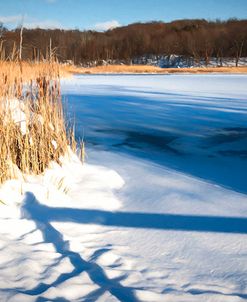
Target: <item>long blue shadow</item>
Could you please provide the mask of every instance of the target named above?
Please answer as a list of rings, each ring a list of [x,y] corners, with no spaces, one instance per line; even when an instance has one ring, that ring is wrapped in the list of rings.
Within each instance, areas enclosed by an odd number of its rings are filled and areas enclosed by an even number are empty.
[[[70,261],[74,269],[70,272],[60,274],[56,280],[51,283],[40,283],[35,287],[29,290],[16,289],[16,292],[20,292],[27,295],[36,296],[40,296],[37,301],[44,301],[40,295],[46,292],[49,288],[58,286],[62,284],[66,281],[79,275],[86,271],[93,283],[100,287],[100,289],[92,292],[85,301],[96,301],[103,294],[108,291],[121,302],[134,302],[138,301],[134,294],[134,288],[122,286],[120,282],[124,277],[115,278],[111,279],[107,277],[102,267],[93,261],[85,261],[80,254],[70,250],[69,244],[63,238],[62,234],[52,226],[50,222],[54,221],[49,213],[51,211],[56,211],[56,208],[51,208],[43,206],[38,202],[32,193],[27,193],[22,208],[22,212],[23,218],[31,220],[35,223],[38,230],[40,230],[43,236],[44,242],[49,243],[53,245],[57,253],[61,254],[62,259],[63,258],[67,257]],[[66,221],[65,216],[63,221]]]
[[[107,226],[112,226],[132,228],[138,228],[153,229],[168,230],[185,231],[204,232],[229,233],[247,234],[247,218],[235,217],[205,216],[180,215],[170,214],[143,213],[121,212],[111,212],[99,210],[78,209],[70,208],[57,208],[48,207],[37,202],[36,199],[28,197],[22,207],[26,214],[26,216],[30,215],[34,221],[65,222],[72,222],[84,224],[95,224]]]
[[[33,221],[36,225],[36,229],[40,230],[43,236],[44,242],[51,243],[54,247],[57,253],[61,254],[60,260],[67,257],[74,268],[71,272],[62,273],[51,283],[39,283],[33,288],[28,290],[20,288],[10,289],[14,294],[21,293],[33,296],[37,296],[37,301],[46,301],[42,294],[52,287],[56,287],[62,284],[66,281],[79,275],[83,272],[87,273],[92,281],[99,287],[83,298],[83,301],[97,301],[107,290],[120,301],[125,302],[138,302],[133,290],[142,288],[129,287],[121,285],[120,281],[124,280],[125,276],[113,279],[109,279],[102,268],[94,260],[105,250],[96,251],[89,261],[84,260],[80,254],[71,250],[69,244],[64,239],[61,233],[52,226],[51,222],[73,222],[81,224],[97,224],[107,226],[114,226],[132,228],[141,228],[167,230],[206,232],[234,233],[243,234],[247,234],[247,219],[236,217],[215,217],[182,215],[160,214],[117,212],[111,212],[95,210],[90,210],[67,208],[56,208],[50,207],[40,204],[32,193],[28,192],[22,206],[22,217]],[[199,294],[204,292],[192,292],[192,294]],[[59,298],[51,301],[59,301]],[[65,299],[60,301],[67,301]]]

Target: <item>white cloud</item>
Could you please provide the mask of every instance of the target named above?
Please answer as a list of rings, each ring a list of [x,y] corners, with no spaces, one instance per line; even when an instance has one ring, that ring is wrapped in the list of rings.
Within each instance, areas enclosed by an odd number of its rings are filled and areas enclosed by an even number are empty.
[[[121,26],[121,25],[118,21],[114,20],[110,20],[112,21],[101,22],[103,23],[98,23],[94,25],[94,29],[98,31],[107,31],[107,30],[115,28]]]
[[[58,21],[54,20],[43,20],[39,21],[33,21],[25,22],[24,20],[24,27],[27,28],[35,28],[39,27],[40,28],[47,29],[62,28],[62,26]]]
[[[0,16],[0,22],[4,23],[5,24],[15,24],[21,22],[22,18],[23,18],[22,15],[13,15],[9,16]]]
[[[46,29],[61,28],[62,28],[62,26],[58,21],[54,20],[38,20],[34,18],[31,18],[27,16],[17,15],[13,15],[11,16],[0,16],[0,22],[4,23],[4,25],[11,26],[9,27],[14,28],[19,25],[23,23],[24,27],[27,28],[37,28],[37,27]],[[48,0],[50,1],[52,0]]]

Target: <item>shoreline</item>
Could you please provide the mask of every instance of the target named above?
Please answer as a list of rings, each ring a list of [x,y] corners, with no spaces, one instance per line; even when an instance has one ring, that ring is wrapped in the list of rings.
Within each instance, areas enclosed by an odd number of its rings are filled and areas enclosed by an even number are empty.
[[[205,67],[183,68],[162,68],[153,66],[145,65],[108,65],[106,66],[100,66],[87,68],[74,66],[65,66],[65,70],[69,73],[76,74],[118,74],[154,74],[152,75],[159,74],[214,74],[212,73],[221,74],[223,73],[228,74],[247,74],[247,66],[233,67]]]

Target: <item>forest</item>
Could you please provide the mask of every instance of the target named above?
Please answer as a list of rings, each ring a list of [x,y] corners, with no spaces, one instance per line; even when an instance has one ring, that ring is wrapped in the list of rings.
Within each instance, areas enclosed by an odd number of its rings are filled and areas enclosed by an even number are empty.
[[[202,19],[196,20],[178,20],[167,23],[159,21],[155,21],[146,23],[136,23],[102,32],[98,32],[90,30],[84,31],[77,30],[49,29],[28,29],[21,26],[13,30],[7,29],[4,24],[0,24],[0,55],[2,60],[10,60],[16,58],[35,61],[48,60],[52,55],[56,57],[59,62],[68,63],[73,63],[79,65],[101,65],[102,62],[132,64],[134,59],[149,55],[161,56],[178,55],[187,58],[193,58],[195,61],[203,59],[206,66],[212,57],[217,58],[217,61],[221,62],[222,58],[234,58],[237,67],[241,57],[247,57],[247,20],[230,19],[226,21],[217,20],[213,21],[209,21]]]

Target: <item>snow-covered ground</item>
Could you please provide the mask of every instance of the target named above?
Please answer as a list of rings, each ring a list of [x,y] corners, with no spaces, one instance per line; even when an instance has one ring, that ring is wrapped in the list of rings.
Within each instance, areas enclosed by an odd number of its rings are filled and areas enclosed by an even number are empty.
[[[243,301],[247,299],[247,194],[247,88],[245,75],[180,75],[144,76],[134,75],[130,76],[80,76],[65,80],[62,84],[65,102],[71,118],[75,115],[78,138],[84,138],[87,143],[87,163],[83,167],[74,156],[72,160],[64,159],[64,168],[54,165],[43,176],[9,181],[0,189],[0,200],[8,205],[1,205],[0,270],[0,301],[181,301]]]
[[[199,60],[192,57],[177,55],[171,54],[173,55],[149,55],[133,58],[131,61],[132,64],[143,65],[149,65],[158,66],[162,68],[181,68],[204,67],[218,67],[222,66],[227,67],[236,67],[236,58],[226,58],[228,57],[220,58],[212,57],[208,60],[207,65],[204,58],[199,59]],[[109,60],[104,60],[87,62],[84,66],[87,67],[91,67],[99,65],[110,65],[129,64],[129,61],[127,62],[123,60],[117,60],[107,59]],[[247,57],[241,57],[238,62],[238,66],[247,66]],[[73,62],[67,62],[71,64]]]
[[[132,62],[134,64],[144,64],[158,66],[164,68],[180,68],[201,67],[205,67],[230,66],[235,67],[236,65],[236,58],[221,58],[211,57],[206,65],[205,59],[203,59],[197,60],[192,57],[181,56],[177,55],[168,55],[164,56],[148,55],[150,56],[145,56],[133,59]],[[246,66],[247,64],[247,58],[243,57],[241,57],[238,62],[238,66]],[[107,62],[110,63],[112,62]]]

